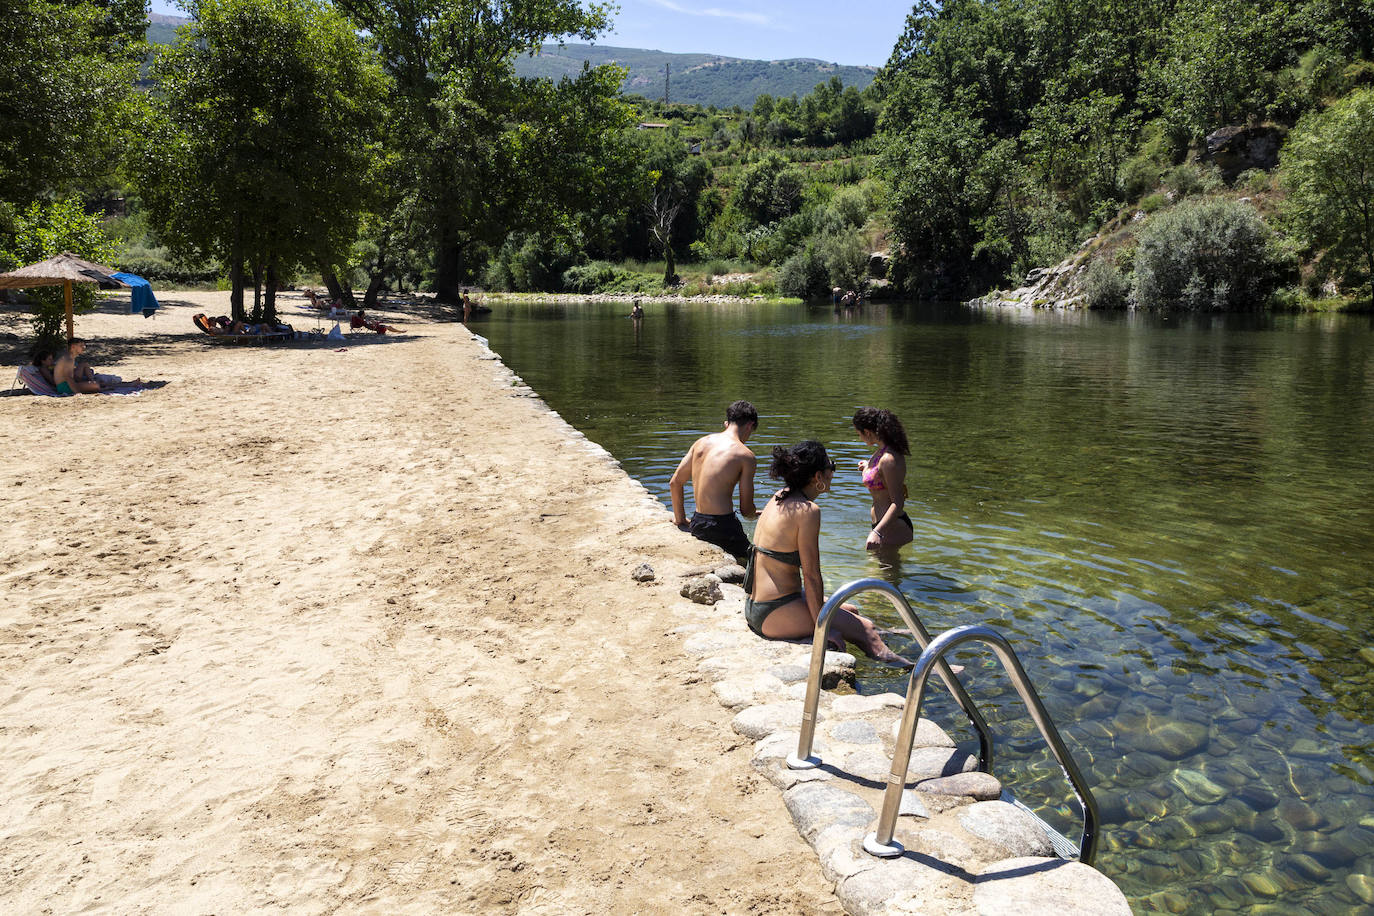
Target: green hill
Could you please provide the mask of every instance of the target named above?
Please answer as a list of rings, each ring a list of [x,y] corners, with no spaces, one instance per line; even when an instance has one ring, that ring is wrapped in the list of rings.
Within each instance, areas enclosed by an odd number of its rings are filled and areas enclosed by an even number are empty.
[[[630,70],[622,86],[624,91],[658,99],[664,95],[664,65],[669,67],[669,93],[670,101],[727,108],[736,105],[749,109],[758,95],[765,93],[778,97],[804,96],[818,84],[838,75],[844,85],[862,89],[871,84],[878,68],[846,66],[810,59],[770,61],[737,59],[705,54],[679,54],[657,51],[571,43],[562,47],[546,44],[541,55],[518,59],[516,65],[517,72],[526,76],[571,77],[581,70],[584,60],[594,66],[613,62]]]

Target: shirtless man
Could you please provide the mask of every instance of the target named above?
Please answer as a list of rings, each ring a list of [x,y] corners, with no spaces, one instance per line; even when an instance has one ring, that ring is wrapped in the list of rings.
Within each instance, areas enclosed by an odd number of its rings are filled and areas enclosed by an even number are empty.
[[[79,373],[76,361],[85,351],[85,342],[78,338],[73,338],[66,349],[59,352],[53,367],[53,375],[55,386],[60,394],[91,393],[99,393],[102,389],[93,372]]]
[[[740,513],[747,518],[757,517],[753,494],[753,482],[757,463],[756,456],[745,444],[758,425],[757,412],[750,402],[741,400],[728,405],[724,430],[697,439],[681,461],[670,481],[674,521],[679,528],[700,539],[716,545],[737,558],[743,558],[748,552],[750,543],[734,510],[733,491],[738,483],[740,499]],[[695,511],[689,526],[684,510],[684,487],[689,480],[693,483]]]

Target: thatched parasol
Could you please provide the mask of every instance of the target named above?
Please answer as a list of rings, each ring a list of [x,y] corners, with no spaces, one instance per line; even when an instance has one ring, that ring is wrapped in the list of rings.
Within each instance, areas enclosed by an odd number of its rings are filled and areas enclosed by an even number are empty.
[[[68,340],[74,338],[72,283],[91,283],[121,286],[129,285],[113,276],[114,269],[83,260],[68,252],[64,252],[52,258],[5,273],[0,273],[0,288],[25,288],[62,285],[64,290],[67,336]]]

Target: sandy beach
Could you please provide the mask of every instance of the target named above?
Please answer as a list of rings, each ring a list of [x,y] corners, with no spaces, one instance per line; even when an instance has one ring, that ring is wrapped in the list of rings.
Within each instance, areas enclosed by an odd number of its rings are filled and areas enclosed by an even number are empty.
[[[789,819],[781,798],[750,766],[752,743],[737,736],[673,631],[695,607],[678,595],[681,572],[720,557],[679,532],[640,486],[509,378],[460,324],[412,312],[378,312],[402,334],[353,336],[344,346],[216,346],[191,325],[194,311],[228,312],[227,293],[167,293],[154,320],[102,311],[76,319],[99,371],[167,382],[136,397],[2,398],[5,559],[0,566],[0,908],[7,912],[224,912],[839,913],[816,859]],[[23,361],[27,314],[5,306],[0,349],[11,368]],[[282,317],[303,329],[316,325],[288,295]],[[634,583],[631,569],[651,562],[658,581]]]

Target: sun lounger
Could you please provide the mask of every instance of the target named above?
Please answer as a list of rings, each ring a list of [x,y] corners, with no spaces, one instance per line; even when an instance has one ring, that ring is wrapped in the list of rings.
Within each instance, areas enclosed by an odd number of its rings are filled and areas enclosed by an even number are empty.
[[[31,364],[19,367],[14,386],[25,388],[34,394],[38,395],[56,397],[64,397],[43,376],[39,368]]]
[[[251,334],[245,333],[233,333],[227,329],[215,326],[205,314],[196,314],[193,318],[195,325],[204,333],[218,342],[231,343],[265,343],[292,340],[295,336],[295,332],[291,329],[266,333]]]

